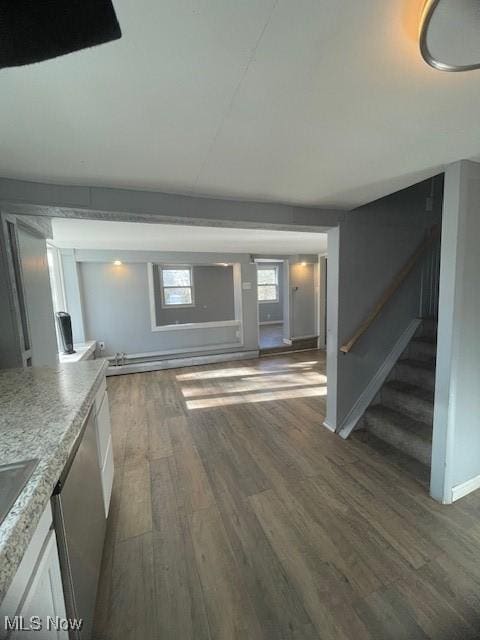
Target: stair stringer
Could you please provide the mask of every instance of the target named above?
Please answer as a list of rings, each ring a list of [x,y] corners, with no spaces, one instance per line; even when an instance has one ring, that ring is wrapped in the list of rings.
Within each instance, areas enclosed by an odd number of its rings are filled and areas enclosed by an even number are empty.
[[[401,336],[397,340],[392,349],[383,362],[364,390],[360,395],[338,430],[338,434],[343,438],[346,439],[358,425],[363,415],[380,391],[383,385],[422,323],[422,318],[415,318],[407,327]],[[346,353],[344,357],[349,357]]]

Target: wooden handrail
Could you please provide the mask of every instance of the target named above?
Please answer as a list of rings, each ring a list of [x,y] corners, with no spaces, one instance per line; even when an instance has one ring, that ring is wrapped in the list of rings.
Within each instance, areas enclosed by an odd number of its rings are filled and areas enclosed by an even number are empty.
[[[349,340],[341,346],[340,351],[344,353],[350,352],[353,347],[360,338],[366,332],[395,293],[413,269],[418,261],[438,236],[440,232],[440,225],[434,225],[426,233],[425,237],[411,257],[397,274],[391,283],[383,293],[377,303]]]

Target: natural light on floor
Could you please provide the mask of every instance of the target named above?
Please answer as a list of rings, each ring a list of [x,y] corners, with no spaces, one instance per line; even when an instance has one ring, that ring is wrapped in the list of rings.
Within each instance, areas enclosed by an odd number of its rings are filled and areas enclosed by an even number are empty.
[[[221,392],[226,394],[252,392],[259,390],[263,391],[305,386],[310,384],[313,385],[325,385],[327,376],[311,371],[307,374],[282,374],[269,376],[265,376],[258,378],[247,377],[231,382],[223,382]],[[215,384],[194,385],[190,386],[182,386],[182,392],[184,397],[189,398],[201,396],[208,396],[218,394],[220,390]]]
[[[264,402],[278,400],[294,399],[304,397],[310,397],[327,396],[327,386],[313,386],[315,387],[299,388],[277,391],[269,391],[262,393],[252,393],[230,396],[223,396],[211,398],[204,398],[196,400],[190,400],[186,402],[187,408],[191,410],[196,409],[209,408],[237,404]]]
[[[282,369],[274,370],[270,369],[262,371],[254,367],[235,367],[216,370],[202,371],[177,375],[176,378],[179,381],[198,380],[202,380],[229,377],[256,376],[261,375],[269,375],[281,373]],[[310,369],[319,362],[315,361],[309,361],[307,362],[303,362],[291,364],[283,363],[279,363],[280,367],[288,372],[288,369],[294,368],[297,369]]]
[[[327,393],[327,376],[315,369],[316,360],[294,363],[289,363],[279,360],[272,366],[271,362],[267,364],[265,370],[259,368],[242,366],[222,369],[199,371],[179,374],[175,377],[181,385],[182,394],[186,401],[186,405],[189,410],[212,408],[232,405],[304,398],[326,397]]]

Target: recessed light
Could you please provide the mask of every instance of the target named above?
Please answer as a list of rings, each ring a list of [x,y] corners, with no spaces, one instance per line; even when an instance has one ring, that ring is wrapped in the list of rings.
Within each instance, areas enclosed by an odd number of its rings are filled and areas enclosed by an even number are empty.
[[[122,261],[118,260],[116,260],[112,263],[116,266],[120,266],[122,265]]]
[[[439,70],[455,72],[471,70],[480,68],[480,4],[478,0],[464,0],[460,1],[444,0],[426,0],[423,10],[420,29],[420,51],[425,61],[431,66]]]
[[[307,263],[304,261],[300,263],[302,267],[306,266]]]

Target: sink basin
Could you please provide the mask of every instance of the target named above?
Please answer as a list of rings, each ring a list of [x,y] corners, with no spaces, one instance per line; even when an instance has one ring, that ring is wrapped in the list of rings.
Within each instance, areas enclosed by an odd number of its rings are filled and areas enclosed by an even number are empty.
[[[28,481],[38,463],[38,459],[32,459],[4,465],[0,465],[0,525],[8,514],[12,506]]]

